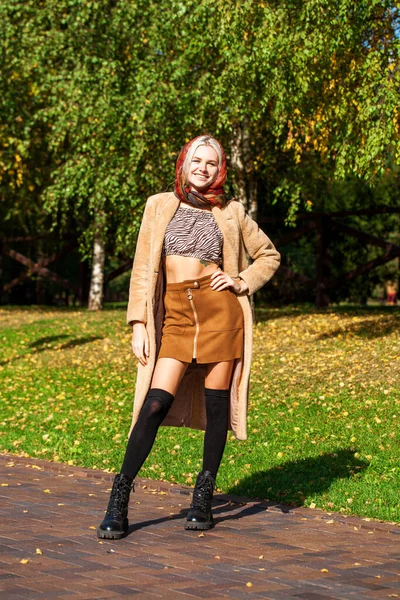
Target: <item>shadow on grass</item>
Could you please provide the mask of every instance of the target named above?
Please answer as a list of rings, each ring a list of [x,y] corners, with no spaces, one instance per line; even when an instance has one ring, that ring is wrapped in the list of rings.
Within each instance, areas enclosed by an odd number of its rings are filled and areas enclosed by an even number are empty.
[[[320,340],[330,338],[334,338],[340,335],[344,336],[351,335],[372,339],[388,335],[400,329],[400,320],[397,315],[382,315],[379,320],[365,320],[358,322],[349,323],[332,331],[321,334],[316,338]]]
[[[31,348],[35,348],[44,349],[43,346],[57,342],[62,339],[66,338],[69,336],[66,334],[60,334],[58,335],[46,336],[41,338],[29,344],[30,349]]]
[[[16,361],[25,358],[29,356],[33,356],[50,349],[50,350],[55,348],[53,343],[65,338],[69,335],[61,334],[62,335],[48,336],[39,339],[29,345],[33,352],[28,352],[0,361],[0,366],[11,364]],[[101,336],[88,336],[86,337],[74,339],[67,342],[58,347],[57,350],[65,350],[89,343],[101,339],[105,339]]]
[[[326,315],[329,319],[329,315],[333,315],[367,317],[365,316],[392,318],[394,322],[398,321],[400,314],[398,307],[388,306],[360,306],[354,305],[336,306],[332,306],[325,308],[318,308],[311,304],[289,305],[280,307],[264,306],[261,303],[255,307],[256,319],[257,322],[266,322],[286,317],[290,317],[294,318],[301,317],[305,315]]]
[[[37,353],[48,349],[52,347],[52,342],[57,342],[62,339],[70,337],[65,334],[59,334],[61,335],[47,336],[39,339],[29,345],[29,347],[37,349]],[[93,336],[88,336],[71,340],[61,345],[56,349],[62,350],[72,348],[76,346],[83,345],[87,343],[90,343],[99,339],[104,339],[100,336]]]
[[[297,506],[302,506],[307,498],[327,491],[336,479],[350,479],[363,471],[369,464],[368,462],[354,457],[354,450],[346,449],[338,449],[333,452],[294,461],[290,461],[279,466],[252,474],[242,479],[239,483],[228,490],[229,494],[290,504]]]
[[[74,339],[64,344],[63,343],[59,350],[63,350],[73,348],[77,346],[80,346],[97,340],[104,339],[104,336],[89,336],[87,337]]]

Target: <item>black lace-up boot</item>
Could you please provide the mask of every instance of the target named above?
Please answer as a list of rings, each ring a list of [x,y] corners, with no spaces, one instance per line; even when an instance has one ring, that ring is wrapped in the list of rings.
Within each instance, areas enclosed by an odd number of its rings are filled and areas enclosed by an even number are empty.
[[[198,474],[192,500],[190,509],[186,519],[185,530],[205,530],[210,529],[214,526],[213,517],[211,510],[211,506],[215,484],[215,480],[210,471],[203,471]]]
[[[133,488],[134,480],[123,474],[117,474],[114,479],[106,514],[104,519],[96,531],[99,538],[114,539],[120,539],[126,532],[128,528],[128,506],[130,493]]]

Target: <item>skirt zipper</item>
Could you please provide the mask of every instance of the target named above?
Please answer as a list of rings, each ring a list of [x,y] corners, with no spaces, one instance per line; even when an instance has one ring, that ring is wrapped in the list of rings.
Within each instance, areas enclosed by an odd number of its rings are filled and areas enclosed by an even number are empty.
[[[198,317],[195,305],[193,299],[192,290],[189,288],[187,291],[187,296],[189,300],[193,312],[195,323],[195,332],[194,341],[193,352],[193,356],[192,358],[196,359],[197,357],[197,341],[199,330],[199,326]]]

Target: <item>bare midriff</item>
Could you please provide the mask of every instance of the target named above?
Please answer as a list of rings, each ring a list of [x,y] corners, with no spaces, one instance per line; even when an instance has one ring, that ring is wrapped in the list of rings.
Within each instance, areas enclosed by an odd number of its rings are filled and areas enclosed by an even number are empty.
[[[215,263],[210,263],[207,265],[203,265],[198,258],[179,256],[164,256],[164,271],[166,275],[166,281],[168,284],[173,283],[178,283],[186,280],[197,279],[210,275],[219,269],[218,265]]]

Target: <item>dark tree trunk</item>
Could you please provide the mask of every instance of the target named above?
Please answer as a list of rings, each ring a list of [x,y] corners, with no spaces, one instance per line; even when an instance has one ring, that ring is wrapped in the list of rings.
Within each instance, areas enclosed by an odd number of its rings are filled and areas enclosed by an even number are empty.
[[[329,242],[329,232],[328,219],[323,216],[318,220],[317,227],[317,237],[318,243],[316,273],[316,306],[319,308],[327,307],[330,303],[330,299],[327,290],[327,282],[329,278],[328,250]]]
[[[88,262],[86,260],[80,262],[79,267],[79,287],[74,301],[78,300],[80,306],[83,307],[87,305],[88,301],[89,290],[90,284],[90,274]]]

